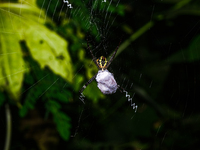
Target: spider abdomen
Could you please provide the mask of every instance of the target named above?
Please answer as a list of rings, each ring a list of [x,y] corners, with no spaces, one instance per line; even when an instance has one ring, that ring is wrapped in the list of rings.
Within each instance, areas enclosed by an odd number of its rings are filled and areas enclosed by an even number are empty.
[[[98,88],[100,89],[103,94],[111,94],[115,93],[118,87],[116,80],[115,80],[113,75],[107,70],[101,71],[103,70],[99,70],[97,76],[96,75],[96,80],[98,84]]]

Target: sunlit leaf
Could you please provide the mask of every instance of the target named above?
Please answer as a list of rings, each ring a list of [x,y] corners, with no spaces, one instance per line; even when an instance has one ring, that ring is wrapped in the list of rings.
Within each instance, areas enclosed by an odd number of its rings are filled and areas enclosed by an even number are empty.
[[[0,32],[1,30],[0,37],[0,81],[1,79],[0,85],[10,93],[16,99],[18,98],[22,83],[24,71],[28,69],[23,68],[24,62],[22,56],[22,52],[19,44],[21,40],[25,41],[29,49],[32,56],[39,64],[41,68],[48,67],[56,74],[60,75],[69,82],[72,82],[73,76],[73,72],[71,60],[70,55],[67,49],[68,43],[61,37],[57,33],[46,28],[44,24],[48,18],[45,16],[44,12],[39,9],[33,5],[30,6],[22,3],[18,4],[6,3],[2,3],[0,6]]]
[[[22,86],[23,76],[23,75],[26,70],[23,66],[24,66],[24,61],[22,57],[22,52],[19,43],[19,38],[18,34],[0,33],[0,86],[4,88],[9,93],[12,98],[17,99],[19,98],[20,90]],[[5,17],[0,14],[0,18],[4,19],[5,21]],[[5,27],[7,25],[6,22],[4,23]]]

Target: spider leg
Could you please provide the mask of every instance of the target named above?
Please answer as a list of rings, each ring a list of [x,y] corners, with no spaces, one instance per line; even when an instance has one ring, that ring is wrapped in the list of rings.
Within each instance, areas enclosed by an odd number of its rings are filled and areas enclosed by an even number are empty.
[[[121,93],[122,93],[126,90],[123,88],[119,85],[118,84],[118,88]]]
[[[91,54],[93,59],[92,59],[95,64],[99,70],[100,68],[96,61],[96,58],[93,54],[91,49],[90,48],[89,44],[88,43],[89,43],[87,38],[87,45],[87,46]]]
[[[96,77],[96,75],[99,73],[97,73],[84,85],[79,91],[80,95],[84,90]]]
[[[119,44],[114,52],[111,57],[106,67],[106,70],[112,62],[116,54],[118,49],[121,42],[121,39],[119,43]]]

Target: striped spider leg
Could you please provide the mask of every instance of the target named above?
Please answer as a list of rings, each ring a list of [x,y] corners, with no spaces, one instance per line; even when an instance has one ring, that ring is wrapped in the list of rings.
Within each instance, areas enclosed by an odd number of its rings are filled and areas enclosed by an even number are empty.
[[[96,77],[98,73],[97,73],[83,86],[79,91],[80,95],[84,90]]]
[[[111,57],[109,61],[106,66],[106,70],[112,62],[118,50],[119,46],[121,42],[120,40],[119,44],[114,52]]]
[[[100,69],[101,69],[97,63],[97,59],[96,58],[93,54],[91,49],[90,48],[89,43],[87,38],[87,46],[91,54],[93,59],[92,59],[95,64],[99,70]]]

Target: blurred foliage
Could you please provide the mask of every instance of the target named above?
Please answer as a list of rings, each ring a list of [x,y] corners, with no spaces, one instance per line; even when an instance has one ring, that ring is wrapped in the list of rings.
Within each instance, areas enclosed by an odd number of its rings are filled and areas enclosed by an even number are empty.
[[[72,5],[72,10],[62,0],[56,1],[32,0],[28,1],[20,0],[3,0],[0,4],[0,103],[1,116],[4,116],[4,103],[10,103],[13,117],[13,137],[11,149],[35,149],[47,150],[56,149],[163,149],[196,149],[200,138],[199,123],[198,119],[200,114],[197,103],[200,97],[198,90],[200,78],[199,69],[200,56],[199,52],[200,44],[199,19],[200,13],[200,2],[196,0],[161,0],[120,1],[116,0],[103,2],[98,0],[83,0],[69,1]],[[85,106],[80,102],[78,91],[98,70],[93,62],[86,42],[97,57],[103,55],[108,57],[121,42],[116,58],[109,69],[114,75],[119,85],[125,88],[139,107],[135,114],[125,94],[118,92],[112,95],[103,95],[97,87],[97,83],[93,81],[84,91]],[[4,136],[6,132],[1,130],[0,135]],[[55,134],[55,128],[60,135]],[[2,124],[6,122],[2,118]],[[3,141],[0,146],[3,147]]]
[[[9,94],[9,99],[14,100],[17,105],[20,109],[19,113],[22,118],[28,113],[29,109],[34,109],[38,100],[44,101],[46,111],[51,113],[56,124],[59,132],[63,139],[68,140],[70,134],[69,130],[70,128],[69,117],[61,111],[61,107],[60,103],[68,103],[72,96],[72,92],[68,90],[64,90],[64,87],[68,84],[77,91],[80,89],[81,81],[84,78],[80,75],[73,75],[71,57],[67,49],[68,47],[68,42],[63,37],[72,42],[70,49],[73,51],[81,51],[82,45],[77,44],[84,38],[84,34],[79,29],[83,29],[87,30],[84,23],[77,27],[74,26],[74,22],[66,18],[62,18],[59,26],[53,23],[60,23],[58,22],[54,22],[48,17],[54,10],[54,15],[60,15],[58,11],[55,14],[55,10],[52,6],[60,6],[63,2],[57,2],[57,4],[52,3],[51,8],[48,14],[43,11],[47,6],[39,4],[41,1],[32,0],[27,3],[24,1],[19,0],[18,3],[3,1],[5,2],[0,4],[1,32],[1,65],[0,69],[1,85],[1,90]],[[58,88],[55,84],[60,78],[55,79],[55,77],[49,73],[44,75],[43,71],[38,68],[47,70],[49,69],[66,80],[67,82],[62,88]],[[81,59],[87,71],[87,76],[89,79],[94,71],[98,71],[95,66],[91,67],[91,61],[88,59]],[[104,97],[96,87],[97,94],[90,96],[89,87],[86,91],[85,95],[97,102],[100,97]],[[1,93],[1,106],[5,100],[5,96]],[[82,7],[86,13],[82,15],[90,15],[86,7]],[[123,14],[123,9],[122,6],[116,11]],[[79,21],[80,17],[74,17],[74,21]],[[109,10],[116,12],[112,5]],[[62,32],[61,37],[54,31]],[[22,106],[21,104],[20,99],[24,99]],[[77,7],[81,2],[82,1],[77,1]],[[61,16],[66,15],[63,10]],[[50,83],[54,81],[52,85],[43,83]],[[96,34],[95,28],[92,33]],[[38,8],[39,5],[45,8]],[[84,57],[81,53],[80,57]],[[25,82],[23,83],[23,77]]]
[[[1,9],[1,15],[2,23],[0,28],[3,29],[3,33],[1,33],[1,52],[4,56],[1,61],[2,67],[1,75],[0,77],[5,79],[1,82],[1,86],[5,88],[7,92],[13,95],[12,99],[19,99],[19,93],[21,88],[23,77],[24,72],[30,68],[24,68],[24,62],[22,56],[22,52],[20,46],[20,41],[25,41],[28,48],[29,48],[31,56],[40,64],[41,68],[48,66],[54,73],[59,75],[66,79],[67,81],[72,82],[73,74],[71,60],[68,51],[66,51],[67,46],[67,42],[59,36],[54,32],[47,29],[44,25],[45,16],[37,7],[33,8],[25,4],[21,8],[21,4],[4,3],[0,5]],[[38,22],[38,17],[40,15],[39,20],[42,19],[42,22]],[[14,53],[18,53],[14,55],[8,55]],[[9,8],[9,12],[5,10]],[[19,14],[19,7],[21,12]],[[6,83],[9,85],[7,87]]]

